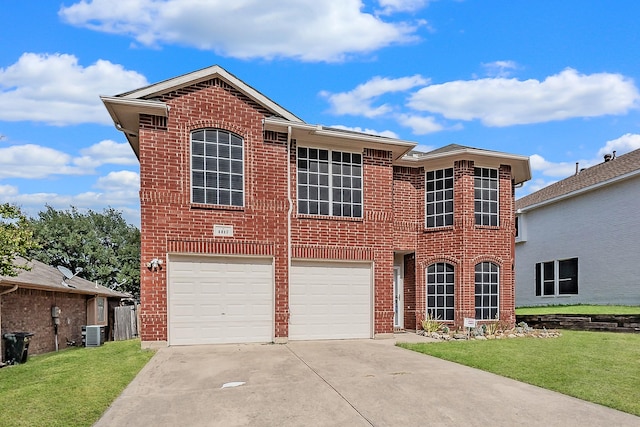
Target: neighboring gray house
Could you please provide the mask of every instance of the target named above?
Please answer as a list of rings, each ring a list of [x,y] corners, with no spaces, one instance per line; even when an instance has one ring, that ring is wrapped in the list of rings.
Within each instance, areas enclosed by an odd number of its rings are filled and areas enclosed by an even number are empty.
[[[618,157],[607,154],[603,163],[578,171],[575,175],[553,184],[516,201],[516,259],[515,274],[516,306],[571,304],[578,303],[640,305],[640,149]]]

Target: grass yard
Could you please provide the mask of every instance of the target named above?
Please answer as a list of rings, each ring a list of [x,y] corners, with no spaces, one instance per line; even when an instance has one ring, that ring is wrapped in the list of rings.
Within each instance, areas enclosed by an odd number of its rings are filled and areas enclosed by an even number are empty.
[[[589,314],[594,315],[598,314],[615,315],[640,315],[640,306],[599,305],[549,305],[551,306],[531,307],[524,307],[516,308],[516,315],[542,315],[565,314],[571,314],[580,315]]]
[[[640,377],[638,373],[638,362],[640,358],[640,334],[574,331],[562,331],[562,337],[545,339],[535,338],[522,338],[501,340],[448,342],[409,344],[400,344],[401,347],[490,372],[630,413],[640,417],[640,400],[637,395],[640,388]]]
[[[148,350],[141,350],[139,340],[108,342],[101,347],[89,348],[70,348],[59,352],[29,357],[26,364],[0,368],[0,426],[42,426],[87,427],[93,425],[112,402],[124,389],[155,353]]]

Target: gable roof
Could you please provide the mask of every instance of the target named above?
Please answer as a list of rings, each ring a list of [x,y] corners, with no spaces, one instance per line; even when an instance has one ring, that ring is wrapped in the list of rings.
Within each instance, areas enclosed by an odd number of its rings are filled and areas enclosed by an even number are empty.
[[[449,144],[449,145],[427,152],[412,151],[402,158],[398,165],[411,167],[422,166],[426,168],[434,169],[450,167],[452,161],[463,160],[470,160],[482,167],[486,167],[499,168],[502,164],[511,166],[514,183],[519,184],[531,179],[531,174],[529,158],[525,156],[471,147],[455,144]]]
[[[17,286],[20,288],[35,289],[47,291],[70,293],[100,296],[115,298],[122,298],[131,297],[128,294],[116,291],[76,276],[65,281],[70,287],[63,284],[63,275],[58,269],[45,264],[39,261],[35,260],[28,261],[19,257],[16,262],[23,265],[27,264],[32,270],[19,270],[18,276],[0,276],[0,286],[5,287]]]
[[[114,96],[100,96],[117,129],[123,132],[137,156],[139,152],[138,134],[139,130],[139,114],[147,114],[165,117],[169,116],[169,109],[167,103],[154,99],[164,94],[205,81],[217,78],[232,86],[276,116],[281,117],[289,121],[303,123],[302,120],[218,65],[212,66]]]
[[[537,191],[521,198],[516,201],[516,210],[530,210],[551,203],[587,192],[640,174],[640,148],[628,153],[580,171],[574,175],[552,184]]]

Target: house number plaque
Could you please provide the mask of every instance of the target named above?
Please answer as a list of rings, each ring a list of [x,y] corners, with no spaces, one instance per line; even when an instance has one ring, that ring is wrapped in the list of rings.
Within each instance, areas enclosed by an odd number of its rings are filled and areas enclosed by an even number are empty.
[[[233,226],[229,225],[214,225],[213,232],[214,236],[217,237],[233,237],[234,233],[234,229]]]

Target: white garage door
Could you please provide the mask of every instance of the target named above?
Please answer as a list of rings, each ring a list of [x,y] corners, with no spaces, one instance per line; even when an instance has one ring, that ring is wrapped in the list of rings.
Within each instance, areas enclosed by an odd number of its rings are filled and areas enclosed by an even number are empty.
[[[371,292],[371,264],[342,262],[318,262],[296,261],[292,263],[290,291],[290,308],[289,339],[294,340],[365,338],[371,338],[371,309],[372,305]]]
[[[271,342],[273,335],[273,272],[272,259],[228,257],[184,256],[171,256],[169,260],[169,345],[180,345],[226,343]]]

